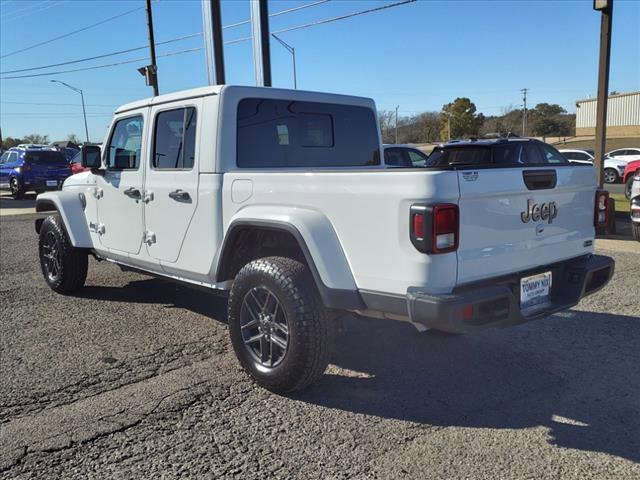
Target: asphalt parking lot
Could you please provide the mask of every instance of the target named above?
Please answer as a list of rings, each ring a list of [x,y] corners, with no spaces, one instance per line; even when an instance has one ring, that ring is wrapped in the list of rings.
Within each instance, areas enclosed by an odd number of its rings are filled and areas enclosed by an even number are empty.
[[[224,299],[91,261],[86,288],[76,296],[65,297],[52,293],[43,282],[36,257],[37,239],[32,225],[36,215],[9,215],[0,219],[0,346],[0,477],[5,478],[307,478],[506,478],[640,478],[640,255],[624,247],[601,252],[615,257],[617,270],[612,284],[571,311],[515,328],[461,336],[421,335],[405,323],[346,317],[329,370],[317,386],[289,397],[273,395],[252,385],[240,371],[227,336]]]

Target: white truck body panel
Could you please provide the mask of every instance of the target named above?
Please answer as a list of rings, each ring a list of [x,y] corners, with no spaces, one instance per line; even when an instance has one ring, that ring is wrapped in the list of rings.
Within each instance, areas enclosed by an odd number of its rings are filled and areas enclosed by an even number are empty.
[[[187,282],[217,288],[229,288],[216,278],[224,239],[236,221],[272,222],[289,225],[299,233],[326,288],[385,295],[403,299],[409,290],[419,288],[423,295],[447,295],[458,286],[592,253],[594,236],[593,217],[595,182],[593,169],[568,165],[547,167],[557,170],[557,186],[553,189],[530,191],[523,185],[522,168],[479,169],[476,176],[464,174],[468,169],[385,168],[384,163],[357,167],[271,168],[240,168],[236,164],[238,102],[246,97],[336,104],[369,108],[375,113],[375,105],[371,99],[293,90],[226,86],[201,88],[140,101],[119,107],[103,144],[103,165],[112,130],[118,120],[141,114],[144,119],[138,168],[79,174],[68,179],[62,192],[42,194],[37,201],[51,200],[62,215],[74,246],[92,249],[98,256],[126,265]],[[197,113],[195,159],[192,169],[166,171],[152,168],[155,120],[160,112],[193,106]],[[410,208],[413,204],[458,204],[460,211],[460,241],[458,251],[434,255],[419,252],[410,240]],[[552,221],[523,223],[520,216],[530,201],[539,203],[555,201],[558,214]],[[189,201],[172,201],[168,195],[178,189],[189,193]],[[141,191],[139,200],[123,193],[129,187]],[[87,201],[84,211],[77,195],[84,192]]]

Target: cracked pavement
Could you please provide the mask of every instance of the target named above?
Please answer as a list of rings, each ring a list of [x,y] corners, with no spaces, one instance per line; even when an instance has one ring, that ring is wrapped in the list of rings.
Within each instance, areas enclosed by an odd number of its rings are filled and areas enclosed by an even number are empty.
[[[0,479],[97,478],[105,479],[152,478],[489,478],[640,478],[640,255],[624,251],[600,252],[614,256],[617,263],[613,283],[572,310],[520,327],[460,336],[418,334],[409,324],[352,317],[345,318],[330,368],[317,386],[287,397],[275,395],[255,387],[240,370],[227,337],[224,298],[120,270],[113,265],[91,261],[86,289],[69,298],[52,293],[42,280],[36,256],[37,242],[31,214],[1,218],[0,236]]]

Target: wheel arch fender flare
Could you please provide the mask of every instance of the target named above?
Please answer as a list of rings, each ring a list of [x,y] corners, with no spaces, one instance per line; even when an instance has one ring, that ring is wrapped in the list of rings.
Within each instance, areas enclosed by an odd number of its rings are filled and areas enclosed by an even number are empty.
[[[365,309],[364,303],[358,291],[356,282],[344,251],[331,222],[324,214],[310,209],[278,206],[251,206],[238,211],[231,219],[225,231],[224,239],[215,263],[215,271],[216,279],[220,279],[222,274],[221,268],[225,257],[232,253],[235,232],[248,227],[250,228],[280,230],[290,234],[295,238],[304,256],[325,305],[330,308],[345,309]]]
[[[48,192],[38,195],[36,199],[36,212],[52,212],[57,211],[61,218],[70,241],[74,248],[93,248],[93,244],[86,220],[84,208],[79,192],[61,190],[63,191]],[[43,219],[36,219],[35,224],[36,233],[39,233]]]

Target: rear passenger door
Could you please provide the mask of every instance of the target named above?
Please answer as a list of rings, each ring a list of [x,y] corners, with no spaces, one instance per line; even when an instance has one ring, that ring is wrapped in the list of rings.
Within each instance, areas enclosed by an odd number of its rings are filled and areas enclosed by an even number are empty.
[[[174,263],[178,260],[184,239],[196,209],[198,200],[199,174],[197,135],[198,113],[201,109],[202,99],[197,99],[185,104],[170,106],[164,105],[151,108],[152,125],[149,141],[149,157],[145,185],[145,193],[147,201],[145,208],[145,236],[149,255],[154,258],[163,262]]]

